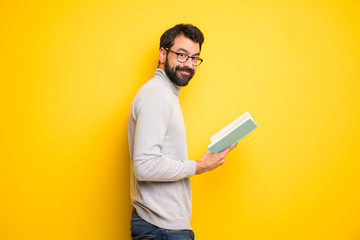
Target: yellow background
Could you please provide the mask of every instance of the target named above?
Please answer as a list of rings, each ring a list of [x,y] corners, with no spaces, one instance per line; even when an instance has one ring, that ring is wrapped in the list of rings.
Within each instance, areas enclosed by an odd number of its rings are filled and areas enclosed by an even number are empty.
[[[249,111],[259,126],[227,158],[226,164],[213,172],[192,178],[193,194],[193,212],[192,225],[198,240],[217,239],[276,240],[360,240],[360,107],[360,3],[355,0],[322,1],[318,0],[274,1],[213,1],[88,1],[72,0],[68,1],[1,1],[0,6],[1,42],[0,53],[1,144],[0,189],[0,240],[58,239],[79,240],[129,239],[130,202],[129,193],[129,158],[126,128],[128,109],[133,96],[139,87],[152,77],[157,64],[159,38],[165,30],[181,22],[192,23],[200,28],[205,34],[202,56],[205,60],[188,87],[184,88],[180,96],[186,124],[190,159],[200,159],[209,144],[209,137],[244,112]]]

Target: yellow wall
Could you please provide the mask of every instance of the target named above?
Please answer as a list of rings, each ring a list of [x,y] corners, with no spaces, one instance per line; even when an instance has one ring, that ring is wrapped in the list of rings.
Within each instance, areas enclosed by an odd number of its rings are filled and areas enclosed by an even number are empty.
[[[242,113],[249,111],[259,126],[228,156],[226,164],[215,171],[192,179],[194,202],[192,224],[198,240],[216,239],[277,240],[360,240],[360,143],[359,139],[360,129],[360,3],[354,0],[241,1],[229,0],[214,2],[204,0],[190,1],[90,1],[71,0],[65,1],[1,1],[0,6],[1,42],[0,51],[1,146],[0,187],[0,240],[60,239],[80,240],[129,239],[130,200],[129,195],[129,160],[126,129],[127,114],[130,102],[137,89],[151,77],[157,65],[157,54],[160,35],[167,29],[180,22],[189,22],[198,26],[205,34],[202,56],[205,60],[190,84],[180,95],[186,124],[190,159],[200,159],[209,144],[208,138]]]

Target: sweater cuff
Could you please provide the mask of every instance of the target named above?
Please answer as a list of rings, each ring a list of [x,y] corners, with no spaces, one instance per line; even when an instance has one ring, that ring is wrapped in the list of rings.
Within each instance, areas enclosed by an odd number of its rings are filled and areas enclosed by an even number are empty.
[[[185,169],[184,167],[186,174],[186,176],[191,177],[193,177],[195,175],[196,169],[196,161],[190,160],[186,161],[185,162]]]

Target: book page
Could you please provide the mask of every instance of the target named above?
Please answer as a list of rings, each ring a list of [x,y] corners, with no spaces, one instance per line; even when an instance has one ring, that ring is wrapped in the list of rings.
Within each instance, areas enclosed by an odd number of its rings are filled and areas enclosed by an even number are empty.
[[[250,118],[252,119],[249,113],[247,112],[246,112],[238,118],[225,127],[217,133],[211,137],[210,138],[210,142],[212,143],[217,141],[220,139],[235,127],[239,125],[245,121]]]

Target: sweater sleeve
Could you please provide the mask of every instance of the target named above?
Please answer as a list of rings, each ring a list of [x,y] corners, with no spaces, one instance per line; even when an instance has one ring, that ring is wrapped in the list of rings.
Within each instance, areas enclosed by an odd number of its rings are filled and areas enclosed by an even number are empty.
[[[161,92],[153,91],[143,95],[135,105],[133,111],[136,123],[134,141],[134,147],[133,164],[137,181],[151,181],[158,182],[177,181],[184,178],[193,176],[195,174],[196,166],[196,162],[185,159],[173,159],[163,156],[162,150],[162,146],[167,129],[173,117],[173,105],[172,107],[170,96]]]

